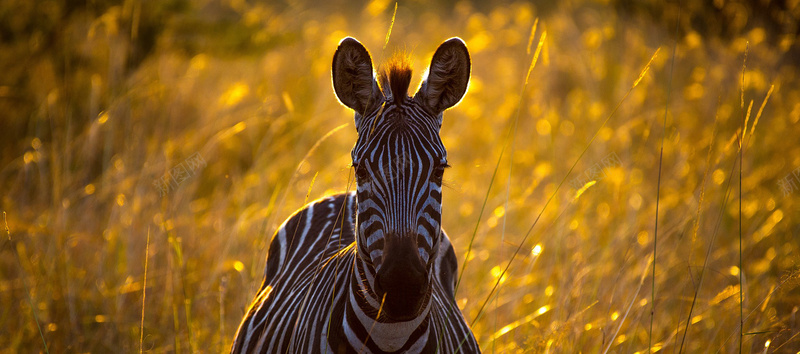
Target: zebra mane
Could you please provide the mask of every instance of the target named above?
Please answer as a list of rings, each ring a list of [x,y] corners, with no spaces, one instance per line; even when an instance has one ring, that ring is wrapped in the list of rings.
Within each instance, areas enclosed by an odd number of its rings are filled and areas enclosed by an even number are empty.
[[[385,97],[391,96],[397,106],[401,106],[408,96],[408,90],[412,74],[411,63],[409,57],[405,54],[399,53],[382,65],[379,78],[381,88]]]

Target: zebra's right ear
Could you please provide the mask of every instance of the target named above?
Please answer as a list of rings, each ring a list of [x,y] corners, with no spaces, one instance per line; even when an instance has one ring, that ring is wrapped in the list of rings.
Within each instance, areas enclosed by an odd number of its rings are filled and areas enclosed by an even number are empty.
[[[433,115],[439,115],[445,110],[457,104],[464,96],[468,87],[471,69],[471,63],[469,53],[465,43],[459,37],[453,37],[440,45],[433,56],[428,73],[414,98],[421,102]]]
[[[367,114],[381,102],[382,94],[375,79],[370,54],[362,44],[352,37],[346,37],[340,43],[333,57],[332,70],[332,78],[334,89],[338,99],[345,105],[361,115]]]

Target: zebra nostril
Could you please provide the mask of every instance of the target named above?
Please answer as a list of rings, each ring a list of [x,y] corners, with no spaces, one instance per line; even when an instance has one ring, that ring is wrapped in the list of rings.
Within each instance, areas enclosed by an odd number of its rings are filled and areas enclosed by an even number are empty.
[[[380,297],[381,297],[386,293],[383,289],[382,283],[381,278],[382,280],[381,273],[379,272],[375,274],[374,281],[374,290],[376,294]]]
[[[385,301],[385,309],[389,315],[399,316],[403,317],[414,314],[420,307],[424,297],[429,289],[429,283],[425,269],[421,262],[417,259],[396,253],[386,259],[381,268],[375,275],[374,287],[380,301]]]
[[[395,293],[400,290],[397,283],[397,276],[396,272],[391,272],[391,274],[385,274],[382,272],[378,272],[375,277],[375,290],[376,294],[380,297],[387,296],[391,296],[387,293]],[[396,296],[396,294],[392,294],[392,297]]]

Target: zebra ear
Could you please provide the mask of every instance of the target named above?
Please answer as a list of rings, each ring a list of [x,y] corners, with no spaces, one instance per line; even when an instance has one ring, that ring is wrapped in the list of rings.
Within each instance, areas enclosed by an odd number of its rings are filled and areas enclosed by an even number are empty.
[[[438,115],[447,109],[457,104],[466,93],[470,77],[471,63],[466,44],[459,38],[455,37],[446,41],[440,45],[433,56],[427,75],[415,97],[415,99],[429,109],[434,115]]]
[[[346,37],[340,43],[333,57],[332,70],[332,78],[334,89],[338,99],[345,105],[359,114],[364,115],[379,104],[382,95],[374,76],[371,57],[367,50],[362,44],[352,37]]]

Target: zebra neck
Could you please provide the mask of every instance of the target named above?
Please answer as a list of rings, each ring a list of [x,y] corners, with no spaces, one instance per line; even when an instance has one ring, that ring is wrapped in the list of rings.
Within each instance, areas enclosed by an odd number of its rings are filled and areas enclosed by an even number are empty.
[[[348,300],[343,319],[343,325],[344,333],[350,346],[358,350],[363,347],[365,352],[392,352],[400,350],[414,352],[420,352],[428,342],[429,324],[429,316],[431,308],[430,296],[427,296],[423,309],[417,317],[407,321],[396,322],[380,314],[381,301],[373,290],[374,271],[363,262],[360,257],[356,257],[349,288]]]

